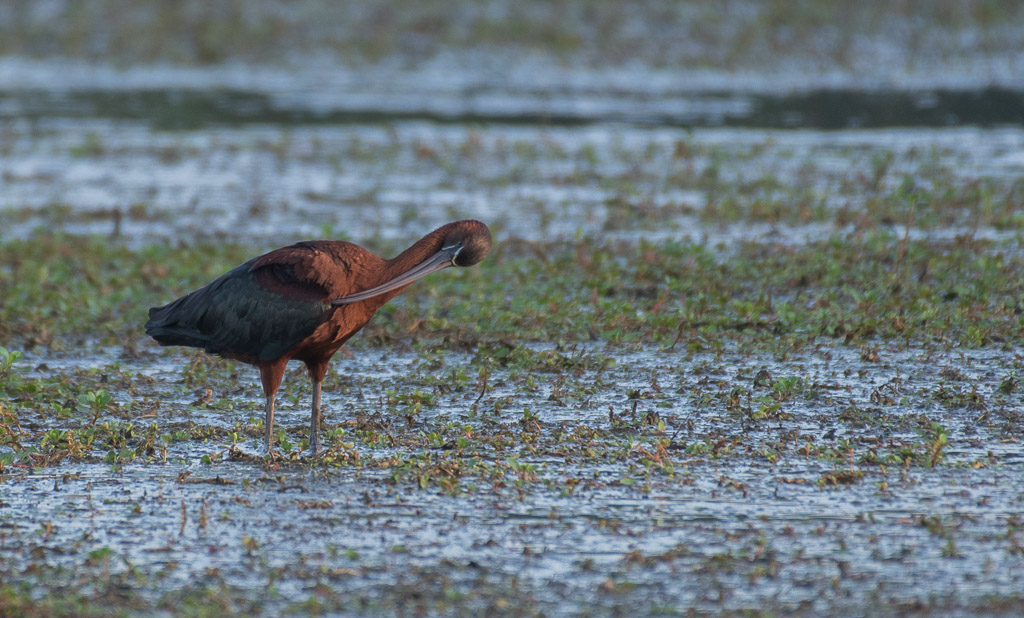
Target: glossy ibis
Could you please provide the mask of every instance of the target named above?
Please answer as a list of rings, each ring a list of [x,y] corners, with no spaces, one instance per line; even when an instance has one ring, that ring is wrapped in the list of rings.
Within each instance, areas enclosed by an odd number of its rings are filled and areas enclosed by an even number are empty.
[[[306,363],[313,387],[309,446],[314,456],[319,450],[321,384],[332,355],[367,323],[379,308],[417,279],[450,266],[471,266],[481,261],[489,251],[492,237],[487,226],[476,220],[464,220],[447,224],[428,234],[392,260],[383,259],[355,244],[339,241],[308,241],[277,249],[234,268],[211,283],[164,306],[151,308],[145,329],[160,345],[180,345],[201,348],[210,353],[258,366],[265,395],[265,436],[267,453],[272,453],[274,401],[289,359]]]

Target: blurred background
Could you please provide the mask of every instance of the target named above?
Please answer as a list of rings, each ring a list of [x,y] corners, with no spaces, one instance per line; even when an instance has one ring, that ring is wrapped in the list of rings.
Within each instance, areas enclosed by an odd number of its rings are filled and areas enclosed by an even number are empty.
[[[688,85],[692,89],[752,74],[762,76],[756,86],[833,85],[875,86],[916,84],[974,85],[1010,80],[1020,75],[1021,2],[950,0],[849,3],[827,0],[794,2],[736,0],[722,3],[630,1],[609,3],[583,0],[539,1],[412,2],[236,1],[162,3],[157,1],[97,0],[89,2],[7,0],[0,9],[0,54],[25,60],[72,59],[120,68],[156,64],[170,67],[261,66],[287,70],[300,82],[323,71],[395,73],[417,71],[422,81],[436,79],[449,82],[437,86],[454,91],[472,85],[501,85],[498,73],[549,86],[559,83],[546,73],[592,73],[633,69],[626,74],[605,77],[613,84],[636,83],[657,91],[650,77],[707,75],[706,81]],[[173,75],[153,76],[153,82],[173,81]],[[678,82],[660,86],[687,89]]]
[[[627,233],[645,218],[682,235],[750,235],[749,225],[728,230],[719,205],[736,182],[772,176],[804,203],[828,202],[831,215],[777,212],[756,223],[823,224],[826,231],[841,230],[864,205],[854,193],[835,202],[838,179],[816,173],[811,195],[792,173],[833,157],[818,152],[788,166],[774,164],[780,139],[794,148],[815,150],[839,142],[862,146],[862,156],[843,155],[833,169],[875,175],[889,148],[969,143],[985,150],[985,164],[1018,165],[1014,137],[936,134],[911,138],[883,129],[1020,126],[1024,117],[1024,3],[956,0],[851,3],[834,1],[628,2],[557,1],[389,2],[266,1],[166,2],[41,0],[0,2],[0,208],[5,212],[2,239],[56,223],[71,232],[106,232],[117,222],[117,233],[139,242],[160,238],[236,237],[266,244],[312,235],[407,238],[450,217],[475,216],[495,222],[499,232],[537,238],[585,232]],[[722,164],[739,156],[747,164],[734,168]],[[973,147],[961,155],[973,160],[982,153]]]

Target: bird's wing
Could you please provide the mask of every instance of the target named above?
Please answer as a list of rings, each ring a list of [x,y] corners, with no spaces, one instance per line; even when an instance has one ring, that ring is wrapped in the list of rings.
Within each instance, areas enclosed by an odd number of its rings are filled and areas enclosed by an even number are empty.
[[[205,287],[195,291],[165,306],[151,310],[147,331],[162,344],[201,347],[211,353],[254,361],[272,360],[284,354],[313,333],[332,311],[328,289],[332,276],[336,277],[339,266],[330,256],[305,242],[268,253],[230,271]]]
[[[339,286],[343,287],[351,280],[352,270],[347,261],[338,259],[336,253],[328,250],[330,245],[341,244],[317,241],[299,243],[270,252],[251,261],[249,267],[256,277],[257,282],[267,290],[284,295],[289,298],[300,298],[316,302],[329,300],[328,296],[333,289]]]

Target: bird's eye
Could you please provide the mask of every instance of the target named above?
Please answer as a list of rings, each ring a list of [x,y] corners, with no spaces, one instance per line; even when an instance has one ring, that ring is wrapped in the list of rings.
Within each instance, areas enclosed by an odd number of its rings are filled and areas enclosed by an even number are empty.
[[[450,262],[452,266],[457,266],[456,261],[460,253],[464,247],[464,243],[460,242],[456,242],[442,248],[441,251],[452,251],[451,258]]]

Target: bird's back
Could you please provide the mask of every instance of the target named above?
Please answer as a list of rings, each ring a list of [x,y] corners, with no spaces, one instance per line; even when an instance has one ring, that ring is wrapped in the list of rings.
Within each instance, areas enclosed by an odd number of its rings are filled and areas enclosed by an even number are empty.
[[[258,281],[259,277],[288,278],[285,266],[275,268],[272,263],[256,270],[252,266],[258,258],[229,271],[209,284],[166,305],[150,309],[145,331],[162,345],[178,345],[201,348],[208,352],[252,363],[278,358],[311,334],[331,310],[325,290],[320,291],[319,298],[305,286],[298,285],[299,294],[288,294],[269,290]]]

